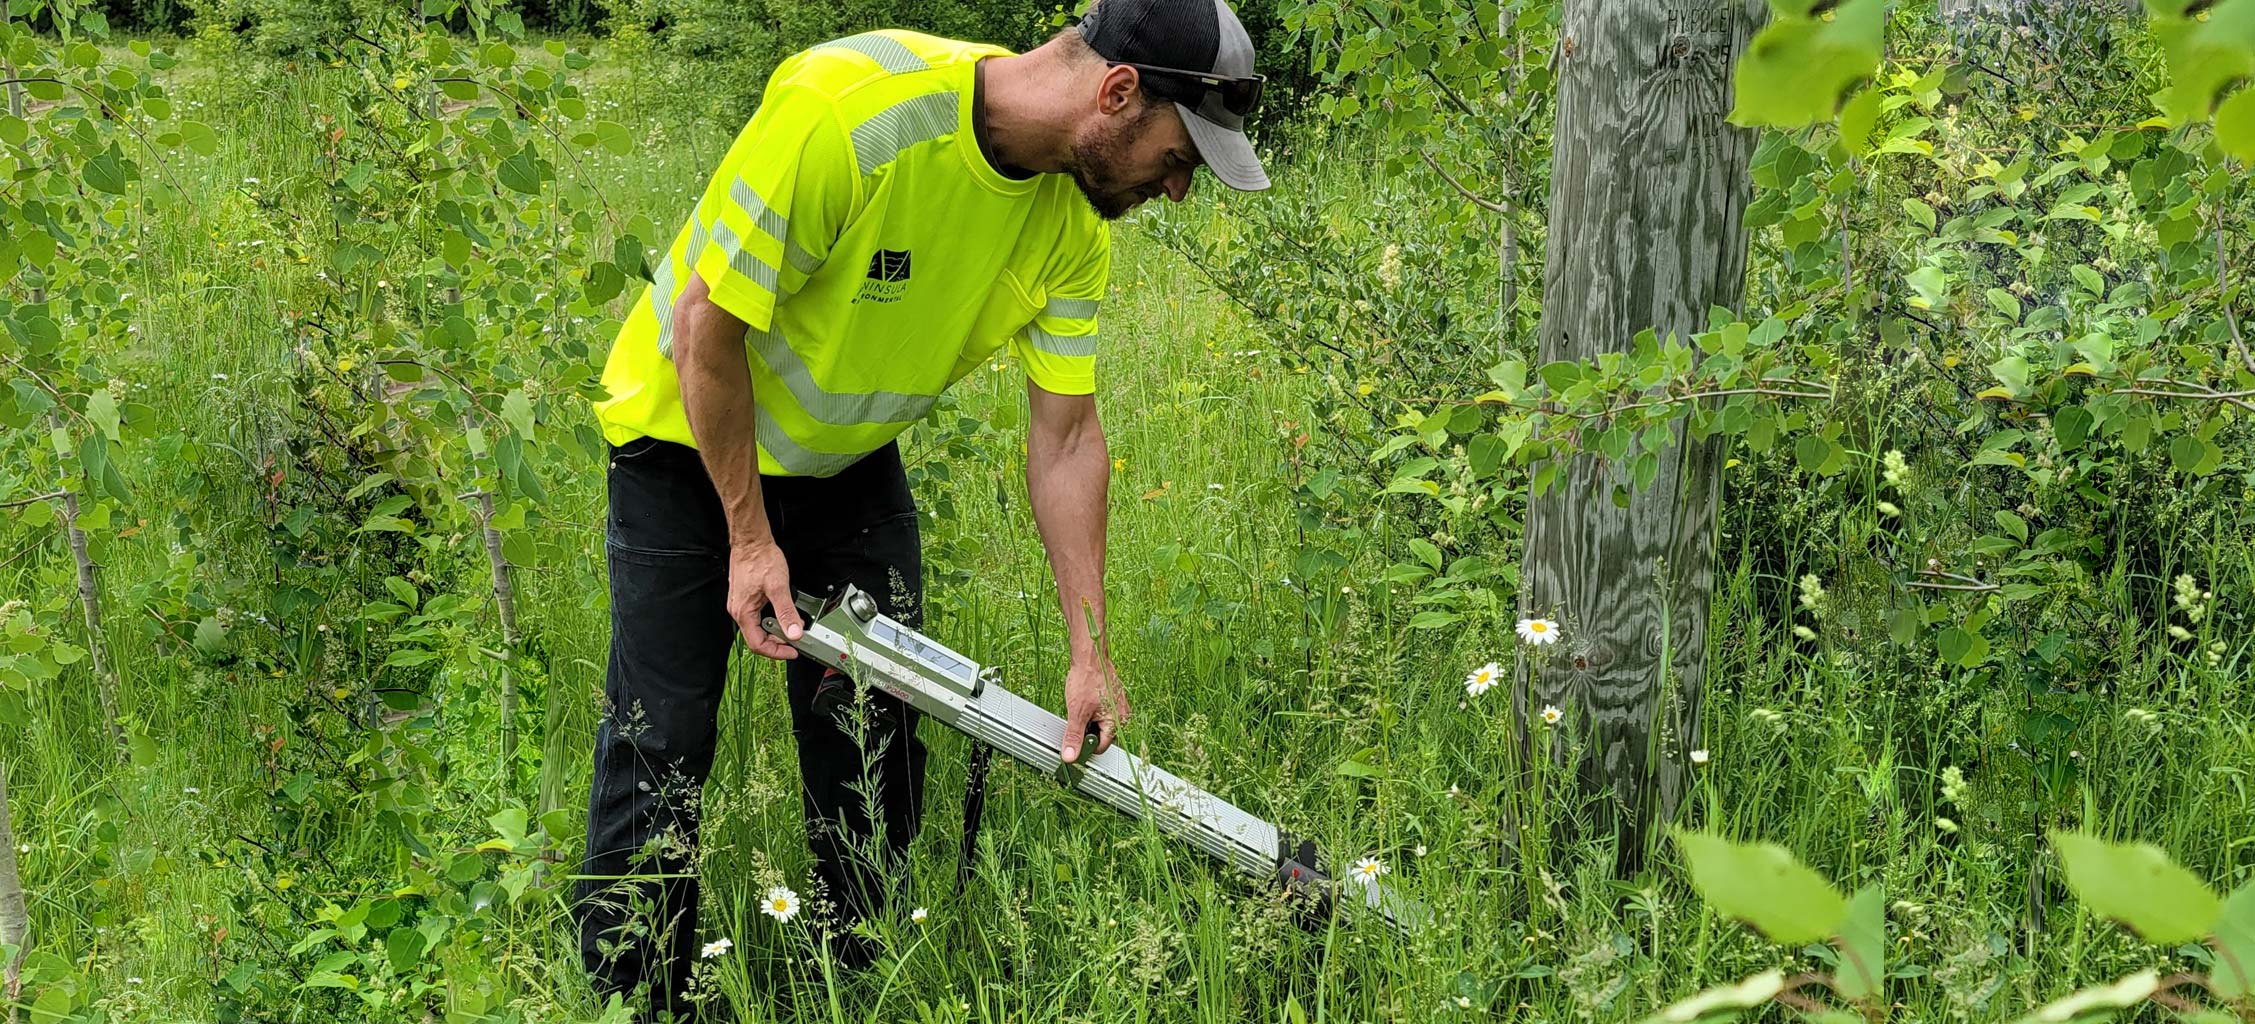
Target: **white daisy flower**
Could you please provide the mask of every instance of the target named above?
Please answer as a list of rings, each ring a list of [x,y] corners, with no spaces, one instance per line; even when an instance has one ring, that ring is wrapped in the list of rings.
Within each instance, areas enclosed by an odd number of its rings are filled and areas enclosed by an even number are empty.
[[[915,923],[921,923],[927,920],[929,913],[928,909],[923,907],[918,907],[913,909],[910,915],[911,921]]]
[[[1698,749],[1690,752],[1689,757],[1690,762],[1695,765],[1704,765],[1708,763],[1710,756],[1710,752],[1705,749]]]
[[[1472,671],[1466,679],[1465,685],[1468,695],[1478,697],[1494,686],[1498,680],[1500,672],[1498,663],[1490,662]]]
[[[1556,642],[1560,634],[1558,625],[1554,620],[1535,618],[1520,619],[1516,626],[1516,633],[1524,643],[1540,646]]]
[[[779,921],[786,922],[796,916],[800,909],[800,901],[796,894],[787,887],[778,886],[769,889],[763,902],[762,912]]]
[[[711,959],[724,955],[734,944],[726,936],[705,944],[702,948],[701,957],[707,959]]]
[[[1544,723],[1550,725],[1557,725],[1563,719],[1563,712],[1554,705],[1545,705],[1541,712],[1541,717]]]
[[[1388,869],[1382,862],[1375,858],[1365,857],[1356,862],[1351,871],[1351,876],[1367,884],[1376,882],[1379,877],[1387,873]]]

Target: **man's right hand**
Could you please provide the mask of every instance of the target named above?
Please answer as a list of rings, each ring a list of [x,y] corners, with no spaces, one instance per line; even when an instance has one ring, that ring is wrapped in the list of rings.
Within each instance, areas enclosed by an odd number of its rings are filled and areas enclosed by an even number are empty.
[[[736,543],[731,550],[727,607],[749,648],[755,653],[778,661],[798,657],[798,650],[761,627],[761,619],[770,609],[787,637],[795,641],[804,631],[791,589],[787,563],[781,549],[771,540]]]

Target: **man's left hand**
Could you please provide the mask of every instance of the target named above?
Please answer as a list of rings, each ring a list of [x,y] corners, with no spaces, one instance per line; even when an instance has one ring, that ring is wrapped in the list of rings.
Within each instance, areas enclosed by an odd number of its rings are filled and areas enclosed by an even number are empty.
[[[1114,740],[1116,730],[1128,720],[1130,708],[1124,687],[1119,680],[1116,668],[1108,657],[1090,663],[1076,663],[1069,671],[1065,689],[1065,727],[1061,755],[1065,763],[1077,763],[1081,760],[1083,739],[1091,722],[1095,723],[1100,731],[1100,738],[1095,750],[1086,753],[1089,758],[1108,750]]]

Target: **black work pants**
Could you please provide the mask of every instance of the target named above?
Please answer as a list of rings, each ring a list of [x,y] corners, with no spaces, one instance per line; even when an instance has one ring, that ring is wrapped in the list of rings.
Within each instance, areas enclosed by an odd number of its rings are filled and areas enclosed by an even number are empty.
[[[612,604],[612,631],[603,716],[596,735],[585,861],[576,904],[583,961],[602,992],[626,991],[647,980],[654,1009],[687,1010],[680,998],[698,949],[696,857],[699,797],[712,765],[729,653],[738,646],[738,628],[726,610],[729,571],[727,523],[717,493],[694,448],[645,437],[610,449],[606,546]],[[785,677],[801,768],[803,808],[820,891],[801,895],[828,899],[844,924],[877,910],[906,885],[905,851],[919,823],[925,750],[914,734],[916,712],[875,689],[857,741],[836,717],[815,712],[813,697],[824,668],[804,656],[788,661]],[[874,596],[885,613],[911,626],[921,625],[922,569],[917,512],[895,444],[889,444],[829,478],[762,477],[766,512],[797,591],[823,594],[849,582]],[[876,782],[875,805],[863,793],[865,776]],[[882,842],[872,844],[873,816],[883,826]]]

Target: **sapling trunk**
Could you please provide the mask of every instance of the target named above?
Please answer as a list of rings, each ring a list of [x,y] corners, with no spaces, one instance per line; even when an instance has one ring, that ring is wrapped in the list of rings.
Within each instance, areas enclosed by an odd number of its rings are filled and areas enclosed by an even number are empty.
[[[122,748],[128,740],[121,721],[117,682],[105,650],[96,567],[90,556],[86,534],[78,527],[79,509],[77,492],[65,486],[60,493],[61,516],[67,540],[76,565],[78,593],[87,636],[86,643],[89,654],[89,664],[96,678],[103,716],[114,741]],[[63,424],[59,413],[50,412],[50,423],[59,430]]]
[[[28,912],[16,855],[16,842],[13,835],[7,781],[7,763],[0,760],[0,946],[13,950],[0,974],[0,985],[4,985],[5,1002],[12,1006],[20,1003],[21,970],[29,932]]]
[[[480,490],[465,496],[472,501],[489,561],[492,589],[502,626],[505,649],[503,664],[500,709],[504,782],[513,777],[517,737],[516,732],[517,698],[512,669],[518,650],[519,635],[517,630],[512,571],[504,553],[501,533],[491,525],[494,511],[491,492]]]

